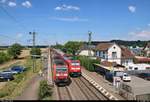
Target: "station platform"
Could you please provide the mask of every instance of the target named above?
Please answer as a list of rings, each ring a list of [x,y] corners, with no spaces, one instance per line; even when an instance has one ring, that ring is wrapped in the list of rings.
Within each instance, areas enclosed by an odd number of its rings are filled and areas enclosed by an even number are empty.
[[[95,72],[91,72],[87,71],[84,67],[81,67],[82,74],[83,73],[84,73],[91,78],[97,83],[100,85],[110,93],[114,96],[120,100],[126,100],[118,94],[119,92],[113,87],[112,83],[104,79],[103,76]]]

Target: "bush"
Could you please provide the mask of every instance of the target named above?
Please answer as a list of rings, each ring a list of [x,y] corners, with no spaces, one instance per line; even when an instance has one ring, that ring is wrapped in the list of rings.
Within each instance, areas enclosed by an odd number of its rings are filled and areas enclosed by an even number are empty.
[[[50,86],[48,85],[46,80],[42,80],[40,83],[39,92],[39,99],[43,99],[52,95],[52,90]]]
[[[0,64],[1,64],[9,60],[10,60],[11,57],[7,54],[3,52],[0,52]]]
[[[41,55],[41,51],[40,48],[32,48],[30,52],[31,55],[39,55],[40,56]],[[38,58],[40,57],[35,57]]]
[[[92,71],[94,71],[94,67],[93,64],[96,63],[100,63],[100,61],[96,59],[97,60],[93,59],[88,58],[90,57],[84,56],[78,56],[77,59],[79,59],[82,67],[83,65],[87,70]]]
[[[8,95],[8,92],[2,91],[4,92],[0,92],[0,98],[4,97]]]
[[[24,73],[20,74],[19,74],[15,76],[15,80],[12,80],[17,83],[18,83],[23,80],[24,76],[25,77]]]

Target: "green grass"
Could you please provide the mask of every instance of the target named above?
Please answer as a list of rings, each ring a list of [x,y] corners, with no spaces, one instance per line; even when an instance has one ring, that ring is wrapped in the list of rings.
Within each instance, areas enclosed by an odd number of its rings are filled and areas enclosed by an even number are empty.
[[[13,66],[18,65],[22,65],[20,61],[17,62],[6,67],[0,68],[0,71],[6,70]]]
[[[27,59],[26,63],[24,65],[27,69],[27,71],[21,74],[15,75],[15,80],[11,81],[7,83],[6,84],[0,91],[0,99],[13,99],[17,96],[21,94],[28,85],[30,81],[33,77],[37,75],[37,72],[41,69],[41,65],[39,64],[41,64],[39,58],[37,61],[36,69],[36,73],[33,73],[32,66],[32,61],[31,59]]]

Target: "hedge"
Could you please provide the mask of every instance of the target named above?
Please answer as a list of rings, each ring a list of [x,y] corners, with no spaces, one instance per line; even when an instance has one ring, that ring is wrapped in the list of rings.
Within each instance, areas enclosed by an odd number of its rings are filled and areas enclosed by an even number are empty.
[[[85,56],[78,56],[77,59],[80,60],[81,66],[85,67],[86,69],[90,71],[94,71],[94,67],[93,64],[95,63],[99,63],[101,62],[97,59],[90,59],[89,57]]]
[[[41,82],[40,80],[39,94],[38,92],[39,98],[40,100],[45,99],[43,98],[50,97],[52,94],[52,88],[48,85],[46,80],[42,80]]]

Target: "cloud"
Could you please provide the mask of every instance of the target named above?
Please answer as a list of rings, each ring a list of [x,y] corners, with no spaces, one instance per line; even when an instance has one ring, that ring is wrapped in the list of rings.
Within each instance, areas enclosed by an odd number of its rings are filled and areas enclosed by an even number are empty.
[[[137,35],[135,36],[142,37],[149,37],[150,35],[150,31],[146,31],[144,30],[135,34]]]
[[[76,6],[68,5],[63,4],[62,6],[59,6],[55,8],[55,10],[60,11],[66,11],[73,10],[77,11],[81,9],[80,8]]]
[[[0,3],[5,3],[7,1],[5,0],[0,0]]]
[[[51,17],[50,19],[54,20],[63,21],[76,22],[87,22],[89,20],[87,19],[83,19],[76,17],[63,17],[65,18],[59,17]]]
[[[8,6],[13,7],[15,7],[17,4],[15,2],[11,2],[11,0],[8,4]]]
[[[131,13],[134,13],[136,11],[136,7],[134,6],[129,6],[128,8]]]
[[[16,38],[20,38],[24,35],[22,33],[17,33]]]
[[[150,26],[150,24],[147,25]]]
[[[28,1],[26,1],[22,3],[22,7],[23,6],[27,8],[33,7],[32,6],[32,4]]]
[[[148,37],[149,39],[150,35],[150,31],[143,30],[139,32],[130,32],[129,35],[131,35],[135,37],[139,37],[140,39],[140,37],[147,38]]]

